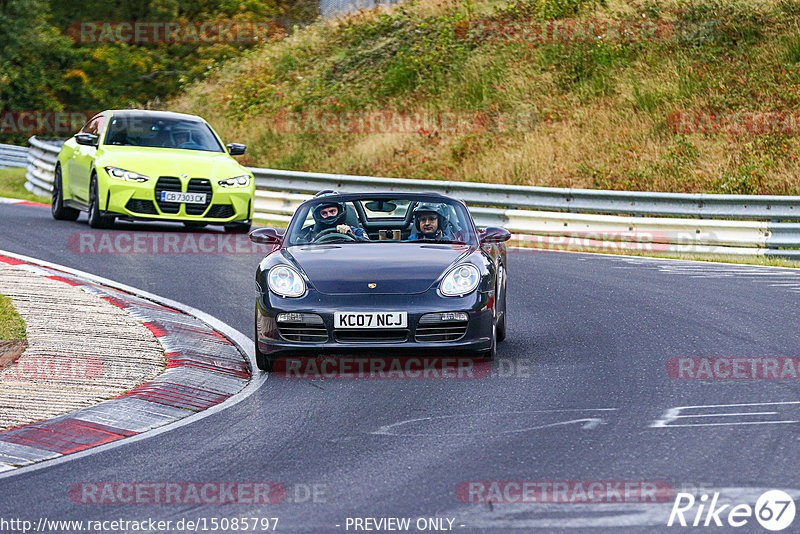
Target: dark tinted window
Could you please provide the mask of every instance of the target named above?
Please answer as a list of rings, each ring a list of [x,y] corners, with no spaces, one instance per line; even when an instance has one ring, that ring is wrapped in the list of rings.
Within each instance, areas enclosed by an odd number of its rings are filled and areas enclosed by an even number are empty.
[[[124,116],[111,118],[105,141],[105,145],[134,146],[179,149],[218,152],[224,152],[223,148],[209,127],[204,122],[178,119],[169,119],[145,116]]]

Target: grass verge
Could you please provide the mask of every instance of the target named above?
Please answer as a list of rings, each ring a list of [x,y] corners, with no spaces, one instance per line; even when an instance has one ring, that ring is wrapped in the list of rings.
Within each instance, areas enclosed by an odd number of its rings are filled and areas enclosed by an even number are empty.
[[[528,253],[543,252],[576,252],[581,253],[604,254],[638,257],[673,259],[748,265],[791,268],[800,269],[800,261],[781,258],[758,256],[725,255],[717,256],[705,256],[698,254],[638,251],[629,251],[610,248],[606,250],[577,250],[542,248],[531,246],[529,247],[517,247],[511,251]]]
[[[0,169],[0,197],[5,197],[33,201],[49,203],[50,199],[47,197],[43,197],[35,195],[26,190],[24,186],[25,182],[25,168],[12,168],[8,169]]]
[[[26,341],[26,329],[25,322],[15,309],[10,299],[0,293],[0,340],[11,340]]]

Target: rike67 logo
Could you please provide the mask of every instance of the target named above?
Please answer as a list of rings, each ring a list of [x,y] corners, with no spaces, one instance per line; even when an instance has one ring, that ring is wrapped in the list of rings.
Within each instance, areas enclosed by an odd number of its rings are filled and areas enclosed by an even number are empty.
[[[753,518],[764,528],[770,531],[781,531],[791,525],[795,517],[796,507],[793,498],[786,492],[779,490],[769,490],[758,497],[754,507],[747,503],[725,504],[720,503],[720,493],[716,492],[709,498],[709,494],[702,494],[698,499],[691,493],[678,493],[671,511],[667,526],[698,527],[720,526],[741,527],[750,524]]]

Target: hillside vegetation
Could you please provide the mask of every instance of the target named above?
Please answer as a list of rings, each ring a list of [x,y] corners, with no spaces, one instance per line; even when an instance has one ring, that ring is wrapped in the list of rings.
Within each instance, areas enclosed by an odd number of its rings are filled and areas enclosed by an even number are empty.
[[[227,140],[248,143],[247,164],[296,170],[533,185],[665,191],[770,194],[800,194],[800,12],[800,0],[751,1],[725,0],[643,1],[533,0],[505,3],[488,0],[414,0],[331,22],[318,22],[282,40],[248,51],[242,58],[229,60],[167,105],[171,109],[204,115]],[[382,110],[391,121],[414,112],[451,112],[478,116],[477,126],[455,130],[435,121],[408,132],[408,120],[391,133],[359,132],[345,120],[344,131],[320,128],[316,119]],[[475,28],[532,27],[554,19],[571,26],[583,21],[649,22],[658,29],[642,37],[610,33],[597,38],[510,38]],[[680,110],[698,114],[689,125],[706,124],[704,131],[686,130]],[[760,112],[775,112],[765,124]]]

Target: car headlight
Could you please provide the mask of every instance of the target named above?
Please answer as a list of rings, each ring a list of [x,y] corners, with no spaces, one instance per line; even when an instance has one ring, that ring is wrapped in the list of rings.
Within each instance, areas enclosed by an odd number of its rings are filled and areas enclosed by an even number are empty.
[[[218,184],[222,187],[247,187],[250,183],[250,175],[243,175],[241,176],[235,177],[219,181]]]
[[[306,285],[301,275],[294,269],[286,265],[278,265],[270,269],[267,277],[269,289],[277,295],[285,297],[300,297],[306,292]]]
[[[470,264],[461,264],[450,270],[445,276],[440,284],[440,290],[442,295],[447,296],[461,296],[470,293],[476,289],[480,281],[480,274],[477,268]]]
[[[109,176],[118,179],[126,181],[137,182],[144,182],[149,180],[150,178],[147,176],[134,172],[114,167],[104,167]]]

